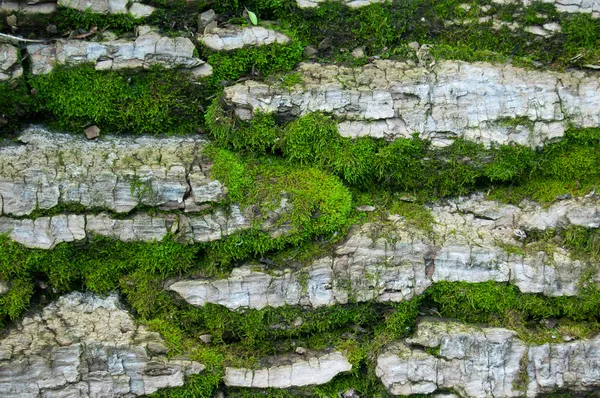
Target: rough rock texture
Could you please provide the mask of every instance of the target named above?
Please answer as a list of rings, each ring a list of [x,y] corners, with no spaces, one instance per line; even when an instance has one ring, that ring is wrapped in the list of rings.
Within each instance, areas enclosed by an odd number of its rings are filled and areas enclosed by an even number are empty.
[[[167,214],[154,216],[147,214],[137,214],[125,219],[115,219],[104,213],[96,215],[77,215],[73,214],[48,217],[41,217],[34,219],[18,219],[6,217],[0,217],[0,234],[8,233],[10,239],[27,247],[33,248],[52,249],[57,244],[64,242],[71,242],[84,239],[92,235],[107,237],[125,242],[142,242],[161,241],[169,232],[176,241],[184,243],[203,243],[218,240],[241,230],[249,229],[257,216],[253,211],[242,212],[238,206],[233,205],[226,211],[219,209],[207,214],[199,215],[185,215]],[[286,233],[286,226],[275,226],[269,221],[270,213],[262,226],[262,230],[276,236]]]
[[[0,10],[7,12],[18,12],[28,14],[49,14],[55,12],[57,7],[56,1],[49,2],[32,0],[27,2],[23,1],[15,0],[4,0],[0,2]]]
[[[59,40],[51,44],[32,44],[27,46],[27,51],[30,55],[32,75],[49,73],[56,64],[73,65],[92,62],[97,70],[116,70],[126,68],[144,68],[157,64],[170,68],[183,68],[188,69],[197,77],[206,76],[212,74],[212,68],[202,60],[194,56],[195,47],[190,39],[182,37],[166,37],[154,32],[147,32],[133,41],[129,40],[118,40],[102,42],[94,42],[79,40]]]
[[[28,316],[16,324],[0,342],[0,396],[7,398],[62,397],[131,397],[152,393],[161,388],[183,385],[185,376],[200,373],[204,368],[202,364],[184,359],[166,359],[166,348],[160,335],[136,324],[132,316],[120,306],[117,296],[113,294],[103,299],[94,295],[75,292],[62,297],[44,308],[42,312]]]
[[[17,48],[9,44],[4,44],[0,43],[0,81],[13,79],[23,76],[23,69],[19,57]]]
[[[269,358],[267,363],[257,369],[250,369],[226,367],[224,381],[226,385],[237,387],[272,388],[285,388],[324,384],[340,373],[350,371],[352,366],[341,352],[322,353],[316,352],[307,352],[301,356],[297,355],[279,356]]]
[[[63,7],[72,8],[84,12],[88,10],[96,13],[107,14],[131,13],[136,18],[146,17],[153,13],[155,8],[144,4],[140,4],[138,0],[129,1],[125,0],[58,0],[58,5]]]
[[[103,208],[118,212],[129,212],[140,204],[167,209],[181,209],[196,210],[201,203],[221,201],[227,192],[220,182],[210,179],[210,166],[200,155],[200,151],[207,142],[197,137],[175,138],[132,137],[123,138],[105,137],[92,141],[66,134],[52,133],[37,126],[26,130],[17,137],[20,143],[0,147],[0,215],[24,216],[38,209],[50,209],[60,204],[76,204],[88,208]]]
[[[600,0],[541,0],[541,2],[553,4],[559,12],[572,13],[590,13],[594,18],[600,17]],[[521,3],[525,6],[530,6],[533,2],[533,0],[491,0],[494,2],[500,4],[517,3]]]
[[[226,28],[219,28],[212,30],[207,34],[199,35],[198,39],[209,48],[216,51],[240,49],[244,47],[268,45],[274,43],[285,44],[290,41],[289,37],[279,32],[261,27],[257,26],[247,27],[241,27],[233,25]]]
[[[349,7],[356,8],[365,6],[376,3],[382,3],[386,0],[338,0],[345,4]],[[320,4],[325,2],[327,0],[296,0],[299,8],[307,8],[318,7]]]
[[[453,322],[425,320],[420,323],[414,336],[387,347],[377,359],[376,373],[391,394],[398,395],[427,394],[443,388],[451,388],[464,397],[532,397],[561,388],[577,391],[593,391],[600,388],[600,374],[597,369],[600,358],[600,336],[589,340],[529,346],[517,338],[515,332],[500,328],[481,328]],[[424,347],[439,348],[437,355],[427,353]]]
[[[167,282],[167,288],[178,293],[192,305],[201,306],[207,303],[221,304],[231,309],[278,307],[285,305],[297,305],[315,307],[347,303],[351,300],[360,301],[399,302],[420,294],[435,281],[481,282],[486,281],[511,282],[524,292],[541,293],[550,296],[576,295],[581,279],[592,266],[596,269],[595,283],[600,280],[598,265],[571,259],[565,250],[558,247],[552,253],[535,248],[535,243],[523,247],[515,231],[566,227],[574,225],[596,228],[600,225],[600,201],[594,197],[557,202],[546,210],[532,203],[525,203],[518,207],[485,200],[479,194],[432,207],[431,212],[435,220],[432,234],[414,228],[397,216],[391,218],[394,222],[383,224],[367,224],[351,232],[347,240],[336,248],[332,257],[319,258],[303,269],[266,270],[250,265],[236,268],[227,279],[193,279]],[[506,249],[511,246],[519,248],[524,254],[511,253]]]
[[[441,62],[431,71],[424,67],[415,67],[407,63],[381,60],[360,68],[304,64],[298,66],[304,83],[293,90],[252,81],[247,81],[224,89],[226,105],[233,107],[240,118],[247,120],[257,111],[275,112],[282,117],[297,117],[311,112],[320,111],[334,115],[339,121],[340,135],[349,137],[367,136],[390,139],[401,137],[411,137],[415,131],[423,138],[432,140],[434,145],[449,145],[454,138],[460,137],[488,144],[516,143],[536,147],[543,146],[546,142],[562,137],[569,123],[576,127],[600,127],[600,116],[597,111],[600,101],[600,84],[598,79],[582,72],[562,73],[526,70],[509,65],[497,65],[451,61]]]

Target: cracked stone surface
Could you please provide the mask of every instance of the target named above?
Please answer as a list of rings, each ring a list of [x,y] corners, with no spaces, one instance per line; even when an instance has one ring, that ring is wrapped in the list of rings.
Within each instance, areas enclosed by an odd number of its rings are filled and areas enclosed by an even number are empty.
[[[226,367],[224,381],[227,386],[240,387],[267,388],[286,388],[325,384],[338,374],[350,371],[352,366],[341,352],[307,352],[302,355],[290,355],[269,357],[265,364],[257,369],[251,369]]]
[[[131,13],[135,18],[148,17],[156,8],[142,4],[137,0],[130,1],[124,0],[58,0],[58,5],[63,7],[72,8],[84,12],[87,10],[97,13],[106,14],[110,14]]]
[[[526,344],[517,337],[516,332],[501,328],[485,328],[455,322],[425,319],[419,323],[415,334],[410,338],[391,344],[377,358],[376,373],[391,394],[396,395],[429,394],[443,388],[453,389],[463,397],[533,397],[559,389],[567,389],[572,392],[594,391],[600,387],[600,374],[597,367],[600,362],[600,335],[588,340],[538,345]],[[438,348],[440,352],[436,355],[427,353],[426,348]]]
[[[196,137],[173,138],[133,137],[120,138],[104,136],[99,140],[89,141],[82,136],[54,133],[39,127],[31,127],[17,137],[19,143],[0,146],[0,216],[22,216],[30,214],[36,209],[47,210],[62,204],[74,204],[89,208],[104,208],[119,213],[129,212],[139,205],[155,206],[161,209],[196,209],[201,203],[221,201],[226,195],[225,187],[218,181],[210,179],[210,164],[200,156],[200,151],[209,142]]]
[[[225,28],[218,28],[211,31],[210,33],[197,36],[200,41],[212,50],[218,51],[239,49],[245,47],[250,47],[267,45],[276,43],[285,44],[290,41],[289,37],[279,32],[259,26],[243,27],[232,25]]]
[[[201,373],[205,369],[202,364],[182,358],[167,359],[166,354],[167,349],[160,335],[137,324],[131,315],[121,307],[117,295],[113,294],[103,298],[95,295],[76,292],[61,297],[38,313],[26,317],[15,325],[0,341],[0,396],[8,398],[75,397],[133,397],[152,393],[161,388],[180,386],[184,384],[184,376]]]
[[[549,296],[572,296],[577,294],[580,281],[592,267],[594,271],[593,282],[600,283],[600,265],[572,259],[564,248],[557,247],[553,250],[538,248],[534,242],[524,246],[515,232],[569,227],[574,225],[595,228],[600,227],[600,200],[596,198],[583,198],[560,201],[545,209],[535,203],[525,202],[518,207],[487,200],[480,194],[432,206],[430,210],[435,221],[432,233],[419,230],[397,216],[390,216],[391,221],[387,223],[373,223],[354,228],[344,242],[333,251],[332,255],[316,259],[305,268],[297,269],[291,267],[269,270],[250,264],[234,269],[230,276],[224,279],[186,279],[166,282],[166,288],[176,292],[189,303],[199,307],[208,303],[219,304],[233,310],[297,305],[311,307],[329,306],[357,301],[400,302],[421,294],[434,282],[443,281],[483,282],[487,281],[508,282],[517,286],[522,292],[543,294]],[[509,251],[506,247],[516,247],[516,252]]]
[[[30,0],[26,2],[17,0],[3,0],[0,4],[0,10],[6,12],[17,12],[27,14],[50,14],[56,11],[57,6],[56,1],[49,1],[51,2],[42,1]]]
[[[553,4],[559,12],[572,13],[588,13],[596,18],[600,17],[600,0],[541,0],[542,3],[546,3]],[[491,0],[495,3],[500,4],[508,4],[512,3],[523,4],[524,6],[528,6],[532,4],[534,0]]]
[[[149,31],[133,40],[118,40],[102,42],[95,42],[79,40],[59,40],[51,44],[32,44],[27,46],[27,51],[30,56],[31,64],[31,71],[33,75],[49,73],[56,64],[69,65],[76,65],[84,63],[94,63],[97,70],[115,70],[127,68],[146,68],[152,65],[158,64],[168,68],[188,68],[195,77],[209,76],[212,72],[212,68],[202,60],[194,56],[195,47],[190,38],[161,36],[158,32]]]
[[[0,43],[0,81],[13,79],[21,77],[23,74],[23,69],[19,58],[18,51],[16,47],[9,44],[4,44]]]
[[[468,63],[456,61],[442,61],[431,70],[402,62],[379,60],[359,68],[314,64],[301,64],[298,69],[304,83],[293,90],[250,80],[226,88],[224,92],[225,106],[234,108],[236,115],[245,120],[251,119],[255,112],[274,112],[284,119],[296,117],[318,111],[333,115],[339,122],[339,131],[342,136],[353,138],[367,136],[392,140],[399,137],[410,138],[415,131],[421,138],[431,140],[434,145],[443,146],[451,144],[454,139],[460,137],[489,145],[514,143],[534,147],[540,147],[563,136],[568,125],[583,128],[600,126],[600,114],[596,111],[600,105],[600,83],[594,73],[574,72],[565,73],[527,70],[508,65],[493,65],[486,63]],[[518,123],[506,123],[511,120]]]

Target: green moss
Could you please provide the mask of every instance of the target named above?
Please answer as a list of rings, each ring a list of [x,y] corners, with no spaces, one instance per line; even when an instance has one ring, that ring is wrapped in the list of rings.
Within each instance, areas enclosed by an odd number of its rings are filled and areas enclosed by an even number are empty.
[[[100,31],[104,29],[109,29],[117,33],[132,31],[135,26],[144,24],[145,18],[136,18],[129,14],[124,13],[110,14],[95,13],[90,10],[83,12],[70,8],[62,7],[58,7],[56,11],[52,16],[51,22],[57,25],[58,30],[65,31],[76,29],[87,31],[94,27]]]
[[[0,132],[12,132],[17,129],[28,119],[34,116],[33,101],[25,82],[21,77],[11,82],[0,82],[0,116],[3,120],[0,124]]]
[[[203,99],[201,88],[190,84],[188,76],[182,72],[154,68],[147,72],[128,75],[124,73],[95,71],[92,65],[85,65],[72,68],[58,67],[52,73],[31,78],[30,84],[36,91],[36,105],[38,111],[49,113],[54,119],[54,123],[57,127],[78,132],[90,124],[95,124],[105,132],[118,133],[151,134],[182,134],[195,132],[202,123],[202,117],[198,107]]]

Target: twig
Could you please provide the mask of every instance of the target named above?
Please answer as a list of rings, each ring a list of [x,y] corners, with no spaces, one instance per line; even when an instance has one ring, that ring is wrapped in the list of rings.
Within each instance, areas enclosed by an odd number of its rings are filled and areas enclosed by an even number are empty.
[[[0,33],[0,41],[2,41],[2,39],[6,39],[11,41],[24,42],[43,43],[50,41],[48,40],[42,40],[26,39],[6,34]]]

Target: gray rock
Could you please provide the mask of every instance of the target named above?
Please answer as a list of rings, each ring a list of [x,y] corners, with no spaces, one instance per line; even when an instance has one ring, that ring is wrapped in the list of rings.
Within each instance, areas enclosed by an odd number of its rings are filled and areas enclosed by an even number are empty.
[[[563,136],[568,124],[583,128],[600,126],[600,116],[597,111],[600,101],[600,88],[595,77],[581,72],[560,73],[527,70],[508,65],[446,61],[438,63],[431,73],[426,67],[414,67],[407,63],[384,60],[378,60],[359,68],[313,64],[301,64],[298,69],[303,79],[303,88],[292,91],[285,88],[254,81],[247,81],[226,88],[224,94],[226,104],[232,107],[240,118],[248,121],[256,111],[274,112],[283,117],[297,117],[312,112],[319,111],[334,115],[340,122],[338,126],[342,136],[353,138],[367,136],[391,140],[400,137],[410,138],[415,131],[422,138],[431,140],[434,145],[441,146],[450,145],[458,136],[487,145],[515,143],[538,148]],[[522,124],[515,126],[505,122],[517,118],[523,120]]]
[[[28,316],[16,324],[0,342],[0,395],[7,398],[48,397],[130,397],[150,394],[161,388],[180,386],[184,384],[184,377],[202,372],[205,368],[202,364],[184,359],[169,359],[163,354],[156,354],[157,348],[164,352],[165,343],[159,335],[136,323],[131,315],[121,307],[115,294],[102,298],[94,295],[75,292],[62,297],[44,308],[42,312]]]
[[[201,161],[198,154],[207,142],[197,137],[174,138],[132,137],[118,138],[105,136],[100,140],[89,141],[84,137],[53,133],[38,127],[31,127],[19,135],[20,144],[7,145],[0,148],[0,206],[3,215],[21,216],[29,214],[37,208],[43,210],[50,209],[62,203],[75,203],[89,208],[98,207],[125,213],[130,211],[140,204],[167,209],[185,209],[184,197],[189,193],[188,203],[218,202],[225,197],[225,189],[221,183],[210,179],[210,164]]]
[[[2,295],[8,292],[10,288],[10,284],[9,282],[4,280],[0,280],[0,295]]]
[[[194,72],[201,70],[203,74],[209,73],[204,61],[194,56],[195,47],[190,39],[182,37],[170,37],[162,36],[156,32],[151,31],[137,37],[134,41],[119,40],[100,42],[69,40],[59,40],[51,44],[32,44],[27,46],[27,50],[30,55],[32,75],[49,73],[56,64],[67,65],[77,65],[83,63],[94,63],[97,70],[115,70],[127,68],[146,68],[152,65],[158,64],[168,68],[181,68],[188,69]]]
[[[424,320],[419,323],[414,337],[391,344],[377,358],[376,373],[391,395],[429,394],[439,389],[452,389],[464,397],[534,397],[560,388],[575,392],[592,391],[600,388],[600,375],[597,370],[597,362],[600,358],[600,336],[588,340],[539,345],[527,344],[518,339],[515,332],[500,328],[482,328],[450,321]],[[428,353],[424,348],[438,348],[440,352],[435,355]]]
[[[224,381],[227,386],[238,387],[267,388],[286,388],[325,384],[338,374],[350,371],[352,366],[341,352],[324,353],[320,352],[308,352],[303,355],[291,355],[272,357],[268,359],[269,363],[256,369],[226,367]]]
[[[344,242],[335,249],[332,257],[318,258],[302,270],[286,269],[268,272],[255,265],[250,264],[234,269],[229,277],[222,279],[197,279],[168,281],[166,288],[176,292],[190,304],[200,307],[208,303],[219,304],[233,310],[294,305],[313,307],[331,306],[356,301],[400,302],[421,294],[434,282],[443,281],[483,282],[488,281],[507,282],[516,285],[522,292],[539,293],[549,296],[572,296],[578,294],[580,282],[591,268],[598,270],[598,264],[588,263],[570,258],[569,253],[561,247],[545,252],[535,248],[535,243],[525,247],[514,233],[516,227],[544,229],[577,225],[593,227],[598,220],[599,201],[595,198],[579,198],[557,203],[546,210],[527,203],[523,208],[485,200],[481,194],[429,207],[435,222],[432,226],[433,234],[417,229],[401,217],[391,217],[391,221],[367,224],[354,228]],[[553,223],[551,216],[539,215],[540,211],[547,211],[561,221]],[[532,226],[530,221],[544,218],[547,223]],[[590,282],[600,283],[598,276]]]
[[[100,129],[95,125],[94,125],[85,129],[84,132],[87,138],[90,139],[94,139],[98,137],[99,137]]]
[[[64,7],[75,9],[82,12],[89,10],[96,13],[105,14],[114,14],[131,13],[134,17],[139,18],[149,16],[154,11],[154,7],[142,4],[139,3],[139,0],[128,1],[124,0],[58,0],[58,5]]]
[[[55,1],[51,2],[43,2],[11,0],[3,0],[0,4],[0,10],[6,12],[17,12],[27,14],[48,14],[56,12],[57,5]]]
[[[542,0],[543,3],[553,4],[559,12],[570,13],[587,13],[592,15],[592,17],[596,18],[600,17],[600,1],[596,0]],[[534,1],[530,0],[491,0],[495,3],[500,4],[521,4],[524,6],[528,6]]]
[[[0,43],[0,81],[7,80],[15,79],[21,77],[23,74],[23,69],[19,57],[18,53],[18,49],[14,46],[7,44]]]
[[[276,43],[285,44],[290,41],[289,37],[279,32],[261,27],[257,26],[245,27],[241,27],[234,25],[224,28],[220,28],[212,29],[210,33],[199,35],[198,39],[209,48],[216,51],[224,51],[238,49],[245,47],[251,47],[267,45]]]
[[[342,3],[352,8],[356,8],[366,6],[372,4],[385,2],[385,0],[338,0]],[[298,7],[303,8],[309,8],[318,7],[320,4],[325,2],[327,0],[296,0]]]

